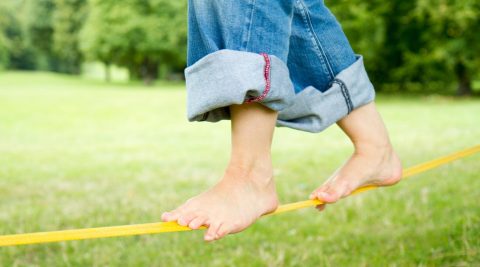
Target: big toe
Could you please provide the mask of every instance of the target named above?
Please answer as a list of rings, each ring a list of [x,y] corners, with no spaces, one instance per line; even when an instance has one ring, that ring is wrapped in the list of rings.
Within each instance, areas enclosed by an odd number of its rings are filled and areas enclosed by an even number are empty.
[[[337,192],[333,190],[329,190],[327,191],[318,191],[316,195],[318,199],[326,203],[333,203],[337,201],[341,197],[339,197]]]
[[[323,186],[318,189],[313,193],[314,197],[325,203],[333,203],[339,200],[342,196],[345,188],[340,185],[342,184],[334,184],[336,185],[331,185]]]
[[[164,212],[161,217],[162,221],[167,222],[176,221],[179,217],[180,216],[179,212],[173,211],[169,212]]]

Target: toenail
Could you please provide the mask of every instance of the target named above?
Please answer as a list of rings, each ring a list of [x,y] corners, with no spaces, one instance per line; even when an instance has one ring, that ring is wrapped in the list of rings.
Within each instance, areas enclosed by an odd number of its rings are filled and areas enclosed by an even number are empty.
[[[325,192],[319,192],[318,195],[318,197],[323,198],[321,199],[325,198],[329,198],[330,196],[331,195]]]

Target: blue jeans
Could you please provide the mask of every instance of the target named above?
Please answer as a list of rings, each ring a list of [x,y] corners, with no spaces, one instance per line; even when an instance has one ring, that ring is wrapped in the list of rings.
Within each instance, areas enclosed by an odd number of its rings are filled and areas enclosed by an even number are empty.
[[[187,113],[189,121],[207,121],[214,122],[230,118],[229,105],[257,102],[279,112],[276,126],[285,126],[309,132],[319,132],[343,118],[353,110],[374,100],[375,93],[364,67],[362,57],[354,53],[337,20],[321,0],[189,0],[188,21],[188,44],[187,67],[185,71],[187,90]]]

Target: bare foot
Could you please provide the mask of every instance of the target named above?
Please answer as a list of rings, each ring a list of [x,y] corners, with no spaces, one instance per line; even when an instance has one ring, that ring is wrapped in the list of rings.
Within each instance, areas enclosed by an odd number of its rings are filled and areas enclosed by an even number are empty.
[[[380,186],[387,186],[395,184],[400,181],[402,174],[402,168],[400,160],[394,151],[392,147],[381,149],[364,147],[363,149],[357,150],[343,166],[338,170],[321,186],[314,191],[310,196],[311,200],[317,198],[327,203],[331,203],[349,195],[358,188],[371,185]]]
[[[355,148],[355,152],[345,164],[338,170],[321,186],[310,195],[311,200],[317,198],[327,203],[335,202],[341,198],[349,195],[358,188],[371,185],[382,186],[392,185],[400,181],[402,174],[402,168],[401,163],[391,144],[387,130],[379,113],[376,108],[375,103],[373,102],[358,108],[337,123],[351,140]],[[317,208],[323,208],[322,205]]]
[[[190,199],[180,207],[170,212],[167,212],[162,215],[162,221],[177,221],[181,225],[196,229],[203,225],[208,227],[204,237],[206,241],[218,240],[228,234],[240,232],[255,222],[259,217],[276,209],[278,205],[278,201],[274,181],[272,175],[272,168],[270,166],[261,170],[245,171],[245,169],[240,167],[228,167],[222,180],[211,189],[201,194]]]
[[[277,209],[278,201],[273,176],[273,172],[270,149],[277,116],[277,112],[257,103],[234,105],[230,106],[232,133],[232,150],[230,162],[221,181],[208,191],[190,199],[183,205],[171,212],[162,214],[162,221],[176,221],[181,225],[196,229],[203,225],[208,227],[204,237],[206,241],[218,240],[228,234],[240,232],[252,224],[262,215]]]

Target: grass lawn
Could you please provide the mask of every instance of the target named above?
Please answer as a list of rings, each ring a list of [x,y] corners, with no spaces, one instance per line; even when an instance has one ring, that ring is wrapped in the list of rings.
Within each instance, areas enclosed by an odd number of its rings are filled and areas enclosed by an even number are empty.
[[[159,222],[161,213],[180,204],[186,199],[208,188],[221,176],[229,154],[229,123],[189,123],[186,119],[184,86],[166,84],[148,88],[138,85],[112,85],[43,73],[0,73],[0,234],[6,234],[152,222]],[[480,155],[476,155],[423,174],[390,188],[386,188],[347,198],[319,213],[313,208],[262,219],[242,233],[230,236],[218,242],[207,244],[202,241],[202,231],[0,248],[0,266],[374,266],[480,266]],[[386,121],[394,144],[407,167],[480,143],[480,100],[443,97],[392,97],[379,95],[378,106]],[[280,199],[284,203],[302,200],[346,159],[352,150],[347,138],[334,126],[320,134],[311,134],[277,127],[273,148],[275,171]]]

